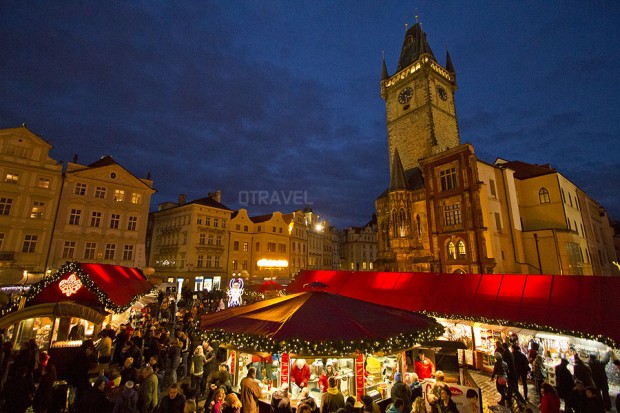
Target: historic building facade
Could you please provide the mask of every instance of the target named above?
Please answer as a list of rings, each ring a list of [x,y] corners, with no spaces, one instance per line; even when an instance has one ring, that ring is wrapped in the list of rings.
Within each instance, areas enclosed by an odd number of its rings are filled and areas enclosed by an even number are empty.
[[[45,274],[48,267],[48,253],[62,185],[62,164],[48,156],[52,146],[24,126],[22,127],[0,130],[0,284],[9,284],[26,281],[30,274],[38,278]]]
[[[455,70],[448,53],[443,67],[437,61],[418,22],[406,32],[396,72],[390,76],[384,60],[382,69],[381,95],[385,101],[390,165],[390,180],[388,188],[376,199],[378,257],[376,263],[377,270],[461,273],[531,273],[611,275],[615,258],[609,221],[603,208],[567,179],[549,167],[499,159],[492,165],[477,159],[472,144],[460,144],[454,94],[457,89]]]
[[[109,156],[105,156],[90,165],[79,165],[76,158],[73,163],[68,161],[64,175],[62,194],[59,202],[53,237],[49,251],[49,266],[57,268],[68,261],[93,262],[143,268],[146,264],[146,234],[151,196],[155,191],[149,178],[138,178],[123,167]]]
[[[350,227],[341,231],[339,243],[340,253],[340,269],[344,270],[361,271],[375,271],[374,264],[377,258],[377,220],[374,213],[372,219],[365,225],[361,227]]]

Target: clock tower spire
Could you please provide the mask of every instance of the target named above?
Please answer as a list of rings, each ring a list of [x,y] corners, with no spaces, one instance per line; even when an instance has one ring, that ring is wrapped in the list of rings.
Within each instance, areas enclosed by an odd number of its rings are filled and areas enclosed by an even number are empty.
[[[388,136],[388,148],[390,155],[390,167],[392,166],[394,153],[398,150],[405,171],[419,167],[419,160],[457,146],[460,142],[454,99],[454,93],[457,87],[453,64],[449,56],[445,67],[438,63],[428,42],[420,22],[416,23],[406,31],[396,71],[392,76],[385,77],[385,70],[381,85],[381,95],[386,103],[386,116]]]

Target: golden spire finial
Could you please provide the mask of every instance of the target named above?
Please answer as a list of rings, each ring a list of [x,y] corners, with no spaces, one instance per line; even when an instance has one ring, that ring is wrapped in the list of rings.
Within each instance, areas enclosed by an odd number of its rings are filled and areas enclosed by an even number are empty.
[[[406,14],[405,19],[405,28],[407,32],[408,29],[408,17]]]
[[[416,7],[415,11],[415,15],[416,25],[419,21],[419,19],[418,10]]]

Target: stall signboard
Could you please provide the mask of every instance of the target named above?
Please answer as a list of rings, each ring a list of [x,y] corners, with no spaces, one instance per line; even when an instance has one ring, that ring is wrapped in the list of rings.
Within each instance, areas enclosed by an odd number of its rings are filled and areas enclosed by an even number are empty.
[[[459,385],[452,383],[447,383],[450,389],[452,395],[451,398],[455,403],[459,412],[460,413],[482,413],[481,393],[479,388]],[[429,413],[431,410],[431,406],[429,402],[429,397],[432,393],[432,389],[435,383],[435,379],[428,379],[423,381],[423,390],[425,395],[426,407]]]
[[[364,356],[360,353],[355,360],[355,371],[356,389],[356,393],[358,401],[361,400],[361,397],[364,393],[364,384],[365,380],[364,367]]]
[[[289,355],[288,353],[282,353],[281,357],[280,370],[281,385],[285,383],[289,383],[289,367],[290,362]]]

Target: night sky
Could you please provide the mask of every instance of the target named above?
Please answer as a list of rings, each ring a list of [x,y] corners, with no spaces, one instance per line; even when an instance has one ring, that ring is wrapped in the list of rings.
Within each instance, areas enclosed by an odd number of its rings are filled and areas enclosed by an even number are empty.
[[[286,213],[309,205],[323,218],[340,227],[365,225],[374,211],[374,200],[389,184],[385,107],[380,95],[381,61],[383,51],[390,74],[394,74],[407,23],[415,23],[415,8],[437,59],[443,66],[447,45],[457,72],[456,106],[462,143],[471,142],[479,158],[491,164],[497,157],[534,163],[548,163],[602,204],[613,219],[620,219],[618,149],[620,101],[617,73],[620,63],[620,1],[569,2],[465,1],[257,1],[141,2],[0,1],[0,128],[17,127],[23,123],[54,146],[51,157],[70,162],[76,153],[81,164],[89,164],[107,154],[140,178],[151,172],[156,190],[151,207],[185,193],[191,201],[221,189],[223,203],[234,210],[246,206],[252,216],[279,210]],[[260,205],[256,190],[268,195],[270,205]]]

